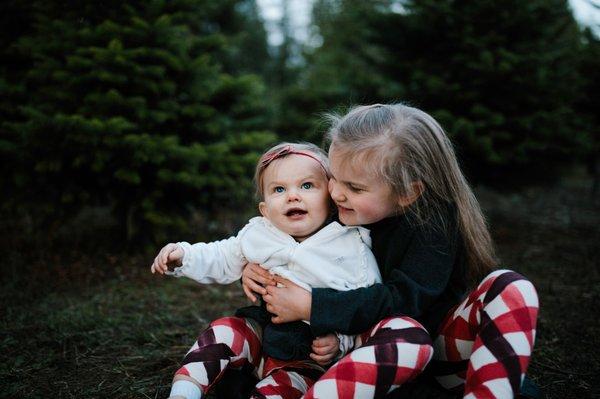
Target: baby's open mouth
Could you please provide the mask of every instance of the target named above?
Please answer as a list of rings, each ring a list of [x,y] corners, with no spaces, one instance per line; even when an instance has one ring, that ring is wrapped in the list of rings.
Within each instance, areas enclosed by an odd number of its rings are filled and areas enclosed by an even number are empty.
[[[299,208],[292,208],[285,213],[286,216],[300,216],[308,213],[304,210]]]

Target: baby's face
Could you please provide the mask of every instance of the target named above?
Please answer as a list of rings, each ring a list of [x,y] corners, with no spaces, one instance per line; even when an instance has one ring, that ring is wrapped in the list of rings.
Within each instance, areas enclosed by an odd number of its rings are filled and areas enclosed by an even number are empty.
[[[262,176],[264,201],[259,204],[260,213],[280,230],[294,237],[297,241],[301,241],[313,234],[323,226],[329,214],[329,203],[328,180],[323,169],[318,162],[308,156],[292,154],[281,158],[277,159],[267,166]]]

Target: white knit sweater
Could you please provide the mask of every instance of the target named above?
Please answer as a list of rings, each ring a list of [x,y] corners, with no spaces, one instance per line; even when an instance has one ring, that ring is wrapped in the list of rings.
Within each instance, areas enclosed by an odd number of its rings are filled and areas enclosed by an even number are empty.
[[[247,262],[258,263],[273,274],[277,274],[290,280],[308,290],[312,288],[330,288],[341,291],[369,286],[382,280],[374,257],[370,249],[371,241],[368,229],[357,226],[344,226],[336,222],[330,223],[302,242],[297,242],[289,235],[279,230],[263,217],[255,217],[235,236],[216,242],[191,244],[184,242],[179,243],[184,251],[183,265],[175,269],[173,275],[178,277],[185,276],[202,283],[213,283],[228,284],[241,278],[243,267]]]

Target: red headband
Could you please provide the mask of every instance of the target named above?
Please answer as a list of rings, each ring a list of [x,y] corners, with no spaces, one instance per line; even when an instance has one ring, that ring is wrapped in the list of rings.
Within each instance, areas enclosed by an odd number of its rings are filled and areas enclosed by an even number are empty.
[[[270,152],[263,155],[259,161],[262,168],[265,169],[270,163],[276,159],[280,158],[287,155],[293,154],[306,156],[315,160],[321,167],[324,171],[327,177],[329,178],[329,173],[325,167],[322,161],[313,155],[307,152],[300,151],[294,150],[291,145],[287,145],[278,150]]]

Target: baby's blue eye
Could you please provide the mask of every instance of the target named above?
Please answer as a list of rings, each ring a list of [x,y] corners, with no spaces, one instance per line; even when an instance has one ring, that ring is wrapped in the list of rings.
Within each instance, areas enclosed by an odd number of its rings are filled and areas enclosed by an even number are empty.
[[[301,184],[301,188],[305,189],[309,189],[313,187],[313,184],[309,182],[308,182]]]
[[[278,186],[274,188],[274,192],[277,193],[282,193],[286,190],[281,186]]]

